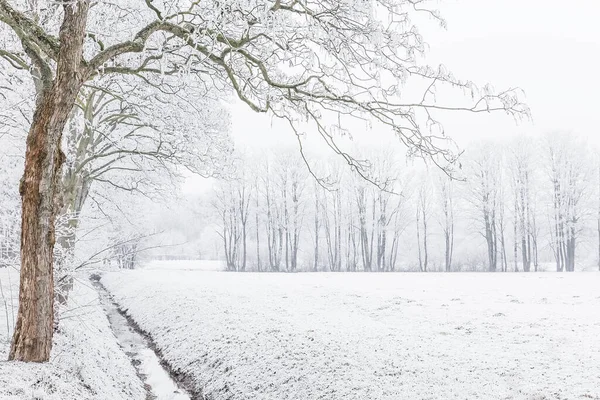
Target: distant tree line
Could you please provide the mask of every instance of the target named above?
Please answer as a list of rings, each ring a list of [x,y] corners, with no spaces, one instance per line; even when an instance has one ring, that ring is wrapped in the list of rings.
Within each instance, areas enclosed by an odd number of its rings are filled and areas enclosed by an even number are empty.
[[[600,269],[600,166],[597,155],[584,140],[569,134],[549,134],[538,138],[519,136],[506,143],[494,142],[478,143],[469,147],[460,161],[459,173],[452,179],[438,168],[399,156],[388,150],[372,149],[364,157],[370,162],[368,179],[359,176],[335,159],[310,161],[310,169],[292,149],[271,157],[240,156],[237,173],[232,179],[222,180],[216,185],[210,204],[218,217],[218,230],[227,269],[233,271],[392,271],[405,270],[424,271],[535,271],[542,270],[573,271],[577,268],[588,269],[592,263]]]

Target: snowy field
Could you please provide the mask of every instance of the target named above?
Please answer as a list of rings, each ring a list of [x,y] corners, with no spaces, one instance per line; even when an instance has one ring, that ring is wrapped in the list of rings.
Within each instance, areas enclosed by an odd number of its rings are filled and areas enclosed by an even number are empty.
[[[226,269],[225,262],[217,260],[200,260],[202,261],[194,260],[150,260],[139,267],[142,269],[147,269],[151,270],[155,269],[168,270],[166,269],[183,270],[206,271],[225,271]]]
[[[146,400],[146,391],[129,359],[121,349],[110,327],[105,313],[99,302],[98,295],[85,279],[76,281],[69,306],[62,314],[61,327],[55,338],[50,362],[42,364],[13,362],[7,362],[11,336],[18,305],[18,272],[8,268],[0,268],[0,283],[4,297],[0,296],[0,400]]]
[[[303,274],[244,274],[159,268],[106,274],[101,280],[120,304],[152,338],[171,367],[182,374],[210,399],[328,400],[513,399],[541,400],[558,399],[600,399],[600,275],[593,273],[557,274],[468,274],[348,274],[309,273]]]

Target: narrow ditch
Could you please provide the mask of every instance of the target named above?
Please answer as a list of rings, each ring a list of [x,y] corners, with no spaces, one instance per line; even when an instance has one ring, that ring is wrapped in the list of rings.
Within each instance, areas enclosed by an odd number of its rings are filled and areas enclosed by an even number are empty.
[[[106,313],[112,329],[119,343],[135,368],[147,391],[147,400],[192,400],[197,397],[191,397],[185,389],[177,383],[177,379],[170,372],[153,349],[155,347],[133,322],[123,313],[113,301],[109,293],[99,280],[100,276],[94,275],[91,280],[99,295],[100,301]]]

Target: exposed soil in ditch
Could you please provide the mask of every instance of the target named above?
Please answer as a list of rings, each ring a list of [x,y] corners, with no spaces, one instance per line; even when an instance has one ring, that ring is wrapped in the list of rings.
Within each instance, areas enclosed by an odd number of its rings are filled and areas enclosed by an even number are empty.
[[[148,400],[189,400],[204,399],[200,393],[194,393],[190,381],[170,368],[162,359],[160,353],[151,339],[126,313],[119,309],[118,305],[113,301],[109,293],[99,281],[100,277],[94,274],[90,279],[99,294],[100,300],[109,320],[112,329],[120,345],[131,360],[146,388]]]

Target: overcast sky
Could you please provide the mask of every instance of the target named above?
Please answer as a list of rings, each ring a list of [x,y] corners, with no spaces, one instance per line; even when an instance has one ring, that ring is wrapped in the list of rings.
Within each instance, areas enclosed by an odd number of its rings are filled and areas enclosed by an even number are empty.
[[[586,136],[596,144],[600,144],[600,72],[600,0],[445,0],[439,2],[439,8],[447,23],[447,30],[434,23],[426,24],[419,28],[429,45],[428,63],[433,66],[443,64],[459,78],[471,80],[479,84],[491,83],[497,90],[517,86],[525,90],[525,101],[531,107],[533,121],[516,124],[510,117],[502,115],[473,115],[464,113],[446,116],[443,120],[446,131],[464,149],[473,140],[520,134],[536,134],[556,130],[564,130]],[[245,105],[238,104],[233,107],[233,135],[238,147],[260,148],[275,146],[275,142],[293,143],[293,137],[286,125],[261,114],[252,113]]]
[[[484,84],[489,82],[497,89],[518,86],[525,90],[527,104],[532,108],[533,123],[516,124],[509,118],[503,116],[481,117],[463,114],[445,119],[446,131],[465,147],[470,139],[500,134],[533,133],[551,130],[569,130],[585,135],[598,135],[600,131],[600,102],[597,97],[600,92],[600,0],[447,0],[439,2],[439,7],[448,24],[446,31],[433,23],[423,26],[421,30],[430,46],[429,63],[436,66],[442,63],[458,77]],[[276,130],[280,136],[286,125],[274,123],[265,115],[255,115],[243,105],[237,105],[234,112],[233,133],[237,143],[252,146],[261,143],[266,131]]]
[[[516,126],[510,121],[495,127],[485,121],[478,121],[475,127],[465,122],[447,127],[458,140],[483,135],[489,130],[489,134],[525,132],[540,132],[550,130],[569,130],[594,138],[600,133],[600,119],[598,95],[600,91],[600,33],[600,25],[597,19],[600,14],[600,0],[454,0],[443,3],[442,11],[448,22],[447,32],[439,31],[430,41],[431,47],[430,58],[433,63],[443,63],[459,76],[464,76],[478,82],[490,82],[497,88],[519,86],[526,91],[526,100],[532,111],[534,125],[524,124]]]

